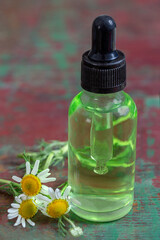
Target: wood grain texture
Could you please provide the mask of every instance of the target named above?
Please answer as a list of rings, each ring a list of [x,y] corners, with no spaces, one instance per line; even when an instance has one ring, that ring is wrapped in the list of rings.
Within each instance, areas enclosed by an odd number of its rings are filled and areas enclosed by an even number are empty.
[[[160,239],[160,150],[159,117],[160,71],[159,67],[160,57],[160,49],[159,45],[160,39],[160,17],[159,12],[160,2],[156,0],[124,0],[120,1],[102,0],[84,0],[76,1],[70,0],[46,1],[40,0],[33,1],[29,0],[13,0],[9,1],[1,1],[0,28],[0,178],[10,179],[14,173],[23,175],[23,172],[17,173],[16,168],[20,161],[16,159],[16,153],[23,150],[25,145],[33,145],[41,138],[48,140],[54,139],[67,140],[67,113],[69,104],[74,95],[80,90],[80,68],[81,54],[90,47],[90,41],[91,23],[96,16],[102,14],[109,14],[117,21],[117,48],[125,52],[127,61],[127,86],[126,91],[135,99],[138,109],[137,161],[136,166],[135,199],[133,209],[128,215],[117,221],[99,224],[86,222],[71,214],[76,223],[84,229],[84,235],[78,239],[105,240],[156,240]],[[4,194],[0,194],[0,240],[21,240],[36,239],[41,240],[62,239],[57,232],[57,223],[41,215],[36,216],[36,228],[28,226],[25,230],[20,227],[13,227],[14,221],[8,221],[6,211],[13,199]],[[61,169],[52,170],[53,175],[57,177],[59,182],[67,178],[67,161],[65,167]],[[65,239],[73,239],[69,234]]]

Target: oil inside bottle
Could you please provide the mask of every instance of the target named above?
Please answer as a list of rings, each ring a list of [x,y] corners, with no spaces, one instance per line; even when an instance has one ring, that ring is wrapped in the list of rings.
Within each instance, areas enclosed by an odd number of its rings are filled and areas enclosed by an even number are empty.
[[[134,113],[135,109],[133,108],[132,113],[127,110],[128,106],[122,106],[121,108],[111,113],[102,112],[95,116],[91,111],[86,111],[86,109],[80,108],[71,115],[69,123],[72,130],[70,134],[69,149],[69,168],[68,181],[72,188],[72,196],[82,204],[79,206],[73,205],[73,211],[81,217],[93,221],[109,221],[117,219],[127,214],[132,207],[133,201],[134,180],[135,170],[136,121]],[[97,164],[102,167],[96,171],[97,167]],[[100,156],[99,160],[95,159]],[[106,154],[107,147],[109,149]],[[100,171],[104,169],[104,173]],[[91,136],[93,140],[91,142]]]

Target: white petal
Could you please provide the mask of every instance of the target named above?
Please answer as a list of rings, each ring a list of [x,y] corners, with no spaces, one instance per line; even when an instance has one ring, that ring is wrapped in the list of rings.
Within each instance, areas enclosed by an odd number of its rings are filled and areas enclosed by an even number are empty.
[[[44,185],[42,185],[42,188],[48,192],[48,186]]]
[[[78,231],[81,236],[83,234],[83,230],[79,227]]]
[[[21,215],[18,215],[18,217],[14,225],[14,226],[18,226],[21,222]]]
[[[12,179],[17,182],[21,182],[22,180],[22,178],[16,176],[12,176]]]
[[[46,183],[51,182],[56,180],[56,178],[50,178],[46,179],[48,178],[43,178],[42,180],[41,178],[41,183]]]
[[[33,196],[26,196],[26,199],[33,199],[34,201],[35,197]]]
[[[57,188],[55,191],[55,195],[57,199],[61,198],[61,193],[59,189]]]
[[[46,178],[51,175],[51,173],[47,173],[44,175],[39,177],[40,180],[42,180]]]
[[[14,208],[18,208],[17,209],[21,206],[19,205],[21,204],[13,203],[10,205]]]
[[[23,202],[22,201],[19,197],[15,197],[15,201],[19,203]]]
[[[68,186],[65,190],[63,196],[64,199],[68,196],[71,190],[71,186]]]
[[[70,229],[71,234],[75,237],[77,237],[83,234],[83,230],[79,227],[74,226],[76,227]]]
[[[35,223],[29,219],[27,219],[27,221],[31,226],[35,226]]]
[[[30,162],[28,160],[26,163],[26,175],[30,174],[30,169],[31,171],[30,166]]]
[[[77,237],[76,232],[73,227],[71,230],[70,228],[70,232],[72,235],[73,236],[75,237],[76,235]]]
[[[66,214],[70,211],[71,207],[70,205],[65,213]]]
[[[77,231],[79,235],[82,235],[83,233],[82,229],[80,227],[76,227],[76,231]]]
[[[41,177],[49,172],[49,169],[46,169],[42,171],[36,176],[40,178]]]
[[[15,214],[8,214],[8,219],[12,219],[17,217],[18,215],[18,213],[13,213]]]
[[[6,211],[9,213],[14,213],[18,212],[18,209],[12,208],[11,208]]]
[[[36,175],[38,171],[40,160],[36,160],[36,162],[35,163],[32,171],[31,174]]]
[[[45,185],[42,185],[41,190],[40,192],[46,195],[48,195],[48,189],[49,187]]]
[[[54,190],[50,187],[48,188],[48,192],[51,198],[54,199],[55,198],[55,194]]]
[[[47,191],[42,188],[41,189],[40,193],[47,195],[48,195],[48,189]]]
[[[49,203],[52,202],[50,201],[52,200],[47,197],[40,194],[38,194],[37,197],[37,199],[45,201]]]
[[[24,218],[22,218],[22,225],[24,229],[26,227],[26,223]]]
[[[23,200],[26,200],[27,198],[28,197],[24,194],[21,194],[17,197],[20,198]]]

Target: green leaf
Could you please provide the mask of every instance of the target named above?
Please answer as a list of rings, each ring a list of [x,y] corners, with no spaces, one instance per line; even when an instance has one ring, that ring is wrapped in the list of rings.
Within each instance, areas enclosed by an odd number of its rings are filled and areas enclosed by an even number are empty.
[[[46,142],[43,140],[42,139],[38,146],[37,146],[33,148],[37,150],[32,152],[28,152],[24,151],[23,153],[18,154],[18,157],[24,159],[25,161],[29,161],[31,165],[31,169],[32,169],[36,160],[39,159],[40,161],[39,172],[51,166],[55,166],[61,163],[63,165],[64,165],[64,161],[67,155],[68,151],[68,143],[55,140],[54,140],[50,142]],[[25,164],[23,163],[17,168],[19,169],[23,169],[25,168]]]
[[[13,182],[8,180],[0,179],[0,183],[1,187],[0,185],[0,190],[5,192],[10,195],[17,196],[22,193],[21,187],[20,184]]]
[[[61,216],[58,220],[58,230],[60,234],[64,237],[66,236],[67,230],[65,229],[65,225],[62,220],[62,218]]]

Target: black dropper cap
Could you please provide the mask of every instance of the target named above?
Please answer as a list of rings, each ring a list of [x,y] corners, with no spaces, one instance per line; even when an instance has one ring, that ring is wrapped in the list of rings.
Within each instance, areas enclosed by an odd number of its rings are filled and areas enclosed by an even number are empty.
[[[81,72],[81,84],[82,88],[88,91],[96,93],[111,93],[119,91],[123,89],[126,85],[126,66],[125,55],[120,51],[116,49],[116,24],[114,20],[109,16],[103,15],[96,18],[93,23],[92,28],[92,46],[91,50],[86,52],[82,55]]]

